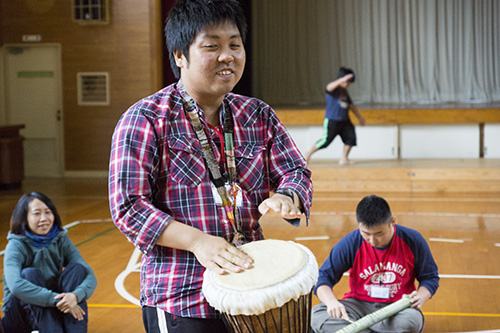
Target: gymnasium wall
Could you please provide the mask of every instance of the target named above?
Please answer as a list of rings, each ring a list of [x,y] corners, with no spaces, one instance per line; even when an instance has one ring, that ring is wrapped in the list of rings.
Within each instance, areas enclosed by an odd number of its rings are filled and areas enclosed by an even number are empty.
[[[110,23],[106,25],[80,25],[71,19],[71,0],[0,0],[0,46],[22,43],[22,36],[26,34],[40,34],[44,43],[56,43],[61,44],[64,145],[65,172],[76,174],[80,172],[95,171],[101,174],[107,170],[112,132],[121,114],[132,104],[162,87],[162,28],[163,24],[160,1],[110,0]],[[110,106],[77,106],[76,73],[81,72],[110,72]],[[416,116],[416,112],[402,111],[397,112],[384,110],[369,118],[370,127],[377,124],[383,131],[381,137],[387,138],[386,152],[377,145],[376,156],[371,156],[376,151],[371,151],[359,158],[377,158],[398,157],[398,139],[394,139],[393,117],[404,115],[416,123],[427,122],[428,115]],[[319,134],[324,110],[323,106],[312,112],[314,116],[304,116],[304,110],[278,110],[278,115],[291,131],[297,141],[301,141],[304,132],[311,141]],[[477,110],[457,110],[451,118],[445,111],[440,112],[449,123],[464,122],[477,124],[500,123],[500,108],[494,107],[485,119],[478,119]],[[484,140],[497,141],[500,135],[497,127],[493,130],[486,126],[483,134]],[[3,100],[2,76],[0,72],[0,100]],[[5,111],[0,102],[0,126]],[[360,129],[360,136],[366,130],[371,138],[372,128]],[[242,0],[249,12],[251,0]],[[163,5],[170,4],[173,0],[162,0]],[[308,149],[312,142],[307,141],[303,149]],[[252,69],[247,65],[247,74],[252,74]],[[496,152],[494,156],[500,156],[500,152]],[[249,58],[253,52],[248,52]],[[492,148],[488,150],[491,156]],[[338,156],[334,153],[328,156]]]
[[[160,3],[155,0],[142,1],[130,0],[110,1],[110,23],[105,25],[81,25],[72,20],[71,0],[26,0],[20,1],[0,0],[0,47],[6,44],[22,43],[22,36],[26,34],[37,34],[42,36],[42,43],[57,43],[61,44],[62,72],[63,118],[65,171],[103,171],[108,169],[108,164],[112,132],[120,116],[131,104],[161,88],[161,46],[162,30]],[[110,104],[106,106],[77,106],[77,83],[76,76],[78,72],[109,72],[110,84]]]

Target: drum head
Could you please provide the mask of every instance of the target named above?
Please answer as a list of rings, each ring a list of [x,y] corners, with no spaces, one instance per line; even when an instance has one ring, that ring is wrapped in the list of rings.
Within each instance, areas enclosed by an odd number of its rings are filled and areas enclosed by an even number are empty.
[[[212,278],[215,284],[228,289],[240,291],[254,290],[271,286],[276,285],[295,275],[303,269],[307,260],[306,253],[294,243],[280,240],[266,240],[264,241],[258,241],[242,245],[240,249],[253,259],[253,263],[252,267],[239,273],[230,272],[224,275],[212,274]]]

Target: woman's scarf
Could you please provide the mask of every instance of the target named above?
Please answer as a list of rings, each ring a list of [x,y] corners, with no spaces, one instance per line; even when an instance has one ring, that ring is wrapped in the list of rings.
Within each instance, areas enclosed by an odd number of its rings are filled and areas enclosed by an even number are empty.
[[[50,230],[46,235],[37,235],[33,234],[26,230],[25,234],[31,241],[35,246],[39,247],[43,247],[49,244],[61,231],[56,225],[53,225],[53,226]]]

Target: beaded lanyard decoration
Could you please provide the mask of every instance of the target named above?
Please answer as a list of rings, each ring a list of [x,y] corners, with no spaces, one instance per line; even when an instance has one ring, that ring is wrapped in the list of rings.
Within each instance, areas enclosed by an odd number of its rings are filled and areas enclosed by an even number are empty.
[[[236,168],[234,154],[234,143],[233,134],[234,130],[231,112],[227,103],[224,103],[224,119],[223,123],[224,131],[224,142],[228,173],[230,178],[231,188],[228,192],[226,188],[224,179],[221,173],[216,159],[210,143],[205,133],[203,124],[200,119],[195,101],[189,96],[183,87],[179,87],[179,91],[183,100],[183,106],[189,116],[197,137],[202,148],[202,155],[207,165],[213,182],[221,199],[223,208],[230,223],[233,228],[233,238],[232,242],[235,246],[239,246],[245,243],[244,235],[241,230],[240,221],[237,207],[236,198],[240,189],[237,182]]]

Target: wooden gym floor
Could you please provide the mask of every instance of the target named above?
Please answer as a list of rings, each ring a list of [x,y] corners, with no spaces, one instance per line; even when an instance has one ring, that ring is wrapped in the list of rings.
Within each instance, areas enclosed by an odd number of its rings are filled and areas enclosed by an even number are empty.
[[[310,248],[316,256],[319,264],[324,261],[333,245],[342,237],[357,226],[354,213],[356,205],[363,196],[373,193],[387,198],[398,223],[419,230],[428,242],[438,265],[441,278],[440,287],[435,297],[425,304],[423,310],[426,322],[425,332],[455,332],[488,331],[500,332],[500,232],[500,191],[497,186],[500,179],[500,160],[476,160],[434,161],[360,161],[354,166],[340,167],[333,161],[313,161],[310,166],[316,188],[309,226],[292,227],[277,217],[264,217],[261,221],[266,238],[293,240]],[[132,303],[139,296],[139,279],[135,258],[131,258],[134,248],[117,229],[111,221],[108,205],[106,179],[67,179],[26,179],[20,189],[0,190],[0,250],[5,248],[10,215],[18,199],[23,193],[36,190],[46,193],[55,203],[72,240],[95,271],[99,286],[89,301],[89,332],[143,332],[140,308]],[[338,296],[347,291],[347,276],[334,288]],[[3,299],[3,279],[0,293]],[[450,176],[455,170],[457,179]],[[3,276],[3,259],[0,270]],[[319,301],[313,296],[314,305]]]

